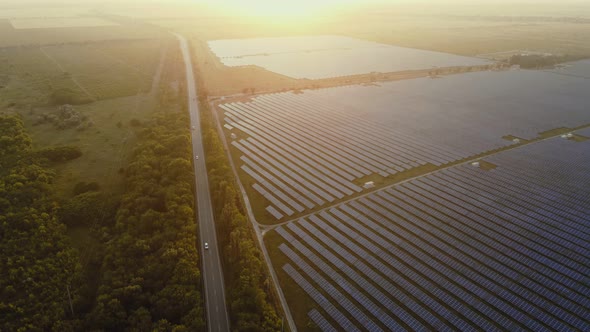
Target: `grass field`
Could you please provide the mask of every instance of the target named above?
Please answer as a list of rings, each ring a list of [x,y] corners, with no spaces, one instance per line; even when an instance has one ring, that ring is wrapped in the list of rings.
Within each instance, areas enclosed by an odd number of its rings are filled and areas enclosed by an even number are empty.
[[[136,131],[144,119],[148,118],[157,104],[161,86],[168,88],[178,83],[168,72],[174,70],[179,57],[174,39],[120,41],[79,44],[0,49],[0,99],[4,110],[21,113],[37,149],[55,146],[72,145],[82,149],[83,156],[70,162],[53,165],[57,173],[55,187],[59,197],[68,197],[77,182],[97,182],[105,192],[114,194],[122,191],[122,178],[119,170],[125,166],[126,159],[133,146]],[[59,129],[55,124],[40,120],[45,116],[59,115],[61,103],[52,102],[52,91],[66,89],[87,98],[84,104],[74,105],[72,109],[92,125],[84,129],[73,127]],[[130,124],[133,119],[136,125]]]
[[[147,92],[151,88],[152,78],[162,55],[163,45],[162,40],[137,40],[125,42],[110,42],[83,44],[0,49],[0,99],[5,103],[15,103],[22,106],[52,103],[51,96],[53,92],[65,89],[90,101],[135,95],[138,91]]]
[[[154,107],[155,98],[148,94],[138,94],[140,95],[104,100],[84,105],[74,106],[75,110],[88,117],[95,125],[83,131],[79,131],[74,128],[66,129],[56,129],[50,124],[35,125],[35,117],[43,113],[50,113],[55,111],[54,107],[41,108],[35,109],[34,114],[30,116],[25,116],[25,123],[31,134],[37,149],[51,146],[74,145],[80,147],[83,153],[82,157],[66,163],[54,165],[57,174],[55,188],[59,195],[65,197],[70,195],[75,184],[82,181],[87,182],[97,182],[105,192],[118,193],[122,191],[122,176],[119,172],[120,168],[124,167],[126,159],[135,139],[134,128],[129,124],[132,119],[142,120],[150,115]]]

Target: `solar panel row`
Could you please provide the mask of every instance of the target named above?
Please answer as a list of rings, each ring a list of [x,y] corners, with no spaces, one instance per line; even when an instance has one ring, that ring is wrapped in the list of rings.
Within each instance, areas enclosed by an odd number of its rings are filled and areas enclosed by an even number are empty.
[[[283,266],[283,269],[310,297],[322,307],[339,326],[343,328],[347,331],[360,331],[352,322],[327,299],[320,293],[298,272],[291,266],[291,265],[287,264]]]
[[[347,297],[343,295],[341,291],[334,285],[327,280],[307,263],[303,259],[287,246],[283,244],[278,248],[295,263],[297,267],[301,269],[306,275],[317,283],[327,294],[356,320],[363,327],[371,331],[384,331],[372,320],[356,305]]]
[[[584,128],[586,129],[579,130],[575,132],[576,134],[586,137],[586,138],[590,138],[590,128]]]
[[[315,309],[312,309],[308,314],[309,317],[317,326],[319,328],[323,331],[328,332],[337,332],[337,330],[322,316],[320,312]]]
[[[281,181],[274,186],[286,190],[289,185],[287,177],[300,186],[296,191],[309,190],[320,197],[306,197],[315,203],[311,208],[362,190],[351,181],[376,172],[384,177],[431,162],[437,165],[450,162],[448,155],[444,158],[435,155],[442,149],[435,147],[423,147],[425,151],[417,152],[416,145],[423,144],[416,140],[402,139],[395,142],[385,142],[381,139],[375,141],[375,135],[371,128],[360,128],[356,131],[340,132],[338,127],[342,127],[333,116],[323,117],[320,122],[311,121],[305,116],[300,116],[297,112],[306,110],[310,105],[297,104],[287,98],[276,100],[274,95],[260,97],[256,107],[240,103],[226,104],[219,106],[226,111],[225,123],[249,135],[249,139],[232,142],[242,153],[258,164],[249,174],[263,169],[275,174]],[[281,198],[287,205],[291,204]],[[355,119],[346,119],[350,122]],[[275,206],[275,210],[281,209]]]
[[[352,298],[358,302],[368,311],[383,323],[383,325],[389,329],[396,330],[402,329],[402,327],[386,313],[383,312],[379,307],[360,292],[337,272],[298,241],[294,241],[290,243],[293,246],[314,264],[324,273],[330,277],[350,294]],[[383,299],[381,293],[374,288],[363,278],[351,270],[340,267],[343,272],[363,289],[379,299]],[[303,238],[304,242],[313,246],[314,240],[306,236],[304,232],[296,226],[289,225],[290,229]]]
[[[281,248],[300,270],[313,269],[318,274],[307,274],[307,282],[317,285],[322,293],[331,294],[335,306],[349,312],[334,296],[353,300],[373,322],[389,327],[393,322],[400,325],[397,329],[474,330],[586,330],[590,327],[590,203],[590,141],[578,142],[556,138],[495,155],[485,159],[498,167],[486,170],[468,165],[461,165],[400,184],[276,228],[288,245],[283,244]],[[338,328],[344,327],[330,317],[327,322]]]

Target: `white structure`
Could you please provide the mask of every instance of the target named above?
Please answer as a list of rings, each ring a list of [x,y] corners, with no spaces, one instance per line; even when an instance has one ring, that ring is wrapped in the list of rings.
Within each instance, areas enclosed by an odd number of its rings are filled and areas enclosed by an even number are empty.
[[[369,189],[375,187],[374,182],[372,181],[368,181],[370,182],[366,182],[363,186],[365,189]]]
[[[477,161],[470,164],[475,167],[479,167],[480,165],[481,164]]]
[[[232,140],[235,140],[237,137],[238,136],[234,133],[230,133],[232,134],[230,136]]]

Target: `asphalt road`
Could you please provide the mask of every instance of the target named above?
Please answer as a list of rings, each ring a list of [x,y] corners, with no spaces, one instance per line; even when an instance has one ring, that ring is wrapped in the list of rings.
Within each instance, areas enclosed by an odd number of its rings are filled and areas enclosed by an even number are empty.
[[[209,189],[205,158],[200,127],[199,110],[194,76],[190,53],[186,39],[180,35],[176,35],[179,40],[186,68],[188,100],[191,127],[196,129],[191,130],[194,159],[194,167],[196,187],[196,206],[198,213],[198,219],[201,248],[200,252],[202,261],[201,272],[204,282],[204,292],[207,317],[208,331],[219,332],[229,331],[229,321],[225,299],[224,281],[217,241],[214,218]],[[205,242],[209,244],[209,250],[204,249]]]

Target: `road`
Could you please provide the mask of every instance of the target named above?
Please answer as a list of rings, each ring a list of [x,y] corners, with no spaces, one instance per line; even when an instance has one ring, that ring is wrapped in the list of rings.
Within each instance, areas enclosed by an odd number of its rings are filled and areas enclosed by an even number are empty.
[[[207,316],[208,332],[229,332],[229,321],[225,298],[224,281],[217,240],[205,161],[205,156],[202,141],[197,93],[190,53],[186,39],[180,35],[176,35],[179,40],[186,69],[188,104],[191,128],[196,128],[191,131],[193,150],[193,154],[200,157],[194,160],[194,167],[196,187],[196,208],[198,212],[198,220],[201,248],[200,252],[202,261],[201,272],[204,282],[205,305]],[[210,249],[204,250],[204,243],[208,243]]]
[[[280,318],[286,322],[291,332],[296,332],[298,331],[292,316],[288,305],[279,283],[278,277],[275,272],[270,256],[264,243],[263,236],[260,225],[257,221],[252,210],[247,194],[237,172],[236,166],[233,161],[233,160],[229,154],[229,146],[225,135],[219,135],[223,143],[232,169],[236,177],[239,188],[243,198],[249,219],[255,231],[263,256],[268,267],[271,278],[285,315],[286,316]],[[218,114],[214,112],[215,120],[219,133],[223,132]],[[210,109],[214,109],[213,104]]]

